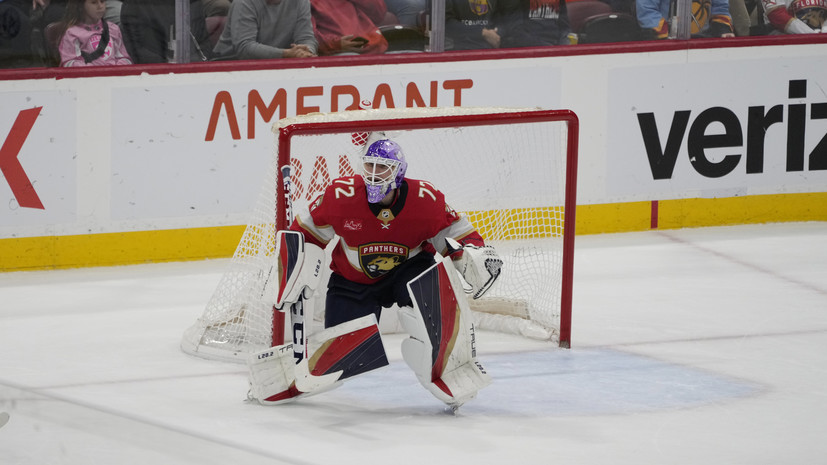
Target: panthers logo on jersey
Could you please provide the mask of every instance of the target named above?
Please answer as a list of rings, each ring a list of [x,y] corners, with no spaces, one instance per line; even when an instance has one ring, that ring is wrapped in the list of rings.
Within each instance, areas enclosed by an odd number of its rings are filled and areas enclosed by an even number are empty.
[[[407,259],[409,251],[408,247],[402,245],[391,243],[372,243],[359,246],[359,258],[361,267],[365,274],[374,279],[381,277],[394,269]]]

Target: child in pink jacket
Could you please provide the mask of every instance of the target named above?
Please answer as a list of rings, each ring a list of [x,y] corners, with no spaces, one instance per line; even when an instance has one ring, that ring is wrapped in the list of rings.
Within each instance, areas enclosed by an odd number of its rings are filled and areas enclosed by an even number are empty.
[[[69,0],[66,9],[66,13],[62,22],[65,31],[61,36],[59,47],[61,66],[68,67],[83,66],[127,65],[133,63],[126,50],[120,29],[115,24],[102,19],[106,10],[105,0]]]

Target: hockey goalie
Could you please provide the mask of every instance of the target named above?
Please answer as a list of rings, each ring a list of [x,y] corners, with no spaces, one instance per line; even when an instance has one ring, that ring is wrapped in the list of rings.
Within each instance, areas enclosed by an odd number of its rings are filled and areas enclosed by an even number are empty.
[[[359,175],[335,179],[311,205],[308,212],[298,214],[289,231],[280,231],[276,236],[277,284],[267,291],[278,309],[289,313],[294,342],[255,353],[249,357],[251,399],[265,405],[286,402],[332,389],[351,377],[388,365],[377,323],[382,308],[398,305],[401,328],[410,336],[402,342],[402,357],[422,385],[437,398],[455,410],[492,381],[476,357],[474,326],[465,292],[478,299],[496,282],[503,264],[493,247],[485,245],[484,240],[466,218],[455,213],[437,188],[426,181],[405,178],[407,163],[401,147],[393,140],[383,139],[371,143],[364,154]],[[324,313],[324,330],[307,337],[304,323],[312,320],[311,298],[319,288],[324,264],[324,247],[338,237],[331,258]]]

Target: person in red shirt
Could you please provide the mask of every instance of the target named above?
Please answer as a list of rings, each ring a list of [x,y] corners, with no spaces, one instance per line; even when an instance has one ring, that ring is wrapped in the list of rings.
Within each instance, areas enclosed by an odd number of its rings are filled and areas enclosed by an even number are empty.
[[[388,49],[388,43],[377,27],[384,20],[387,10],[384,0],[311,0],[311,8],[315,34],[318,42],[320,55],[331,55],[347,53],[352,54],[382,54]]]

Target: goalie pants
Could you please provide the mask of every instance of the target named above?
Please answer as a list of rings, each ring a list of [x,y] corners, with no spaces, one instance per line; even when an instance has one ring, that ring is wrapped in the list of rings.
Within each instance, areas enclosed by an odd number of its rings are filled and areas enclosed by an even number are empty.
[[[426,252],[421,252],[407,260],[376,283],[370,284],[357,283],[346,279],[337,273],[332,273],[328,285],[325,308],[325,327],[328,328],[373,313],[378,322],[382,308],[388,308],[395,304],[401,307],[413,305],[407,289],[407,283],[436,263],[434,255]]]

